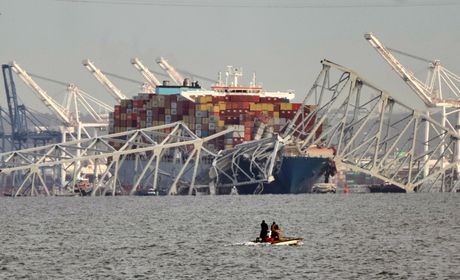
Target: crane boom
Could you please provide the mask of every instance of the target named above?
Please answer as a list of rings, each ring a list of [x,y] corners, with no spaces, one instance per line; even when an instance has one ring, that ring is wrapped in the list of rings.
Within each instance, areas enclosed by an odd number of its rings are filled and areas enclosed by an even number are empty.
[[[368,33],[364,35],[365,38],[374,48],[401,77],[408,85],[423,101],[427,106],[432,107],[436,106],[436,102],[432,96],[430,91],[426,87],[424,83],[423,83],[414,76],[413,73],[406,69],[391,53],[372,33]]]
[[[182,85],[184,78],[162,57],[161,57],[156,60],[156,61],[161,68],[165,71],[167,72],[167,73],[174,82],[175,83],[178,85]]]
[[[460,108],[460,89],[458,85],[460,81],[460,77],[459,77],[442,66],[439,60],[432,60],[432,61],[399,51],[394,50],[386,47],[371,33],[369,33],[364,35],[365,38],[398,74],[403,80],[422,100],[428,107],[443,107]],[[429,74],[426,83],[420,81],[393,56],[390,50],[410,57],[430,63],[429,68]],[[447,89],[451,92],[442,92],[441,82],[446,83]]]
[[[161,85],[160,81],[159,81],[153,73],[145,66],[143,64],[138,58],[132,58],[131,61],[132,65],[140,72],[150,85],[150,86],[154,88],[159,85]]]
[[[24,83],[32,89],[32,90],[45,105],[58,117],[63,124],[69,126],[74,124],[74,120],[69,112],[67,111],[46,93],[25,71],[14,61],[9,63],[13,70],[21,79]]]
[[[101,70],[96,67],[93,62],[88,59],[86,59],[82,61],[82,62],[85,67],[90,73],[94,75],[94,76],[109,92],[116,99],[118,103],[119,102],[123,99],[127,99],[127,98],[110,80],[103,74]]]

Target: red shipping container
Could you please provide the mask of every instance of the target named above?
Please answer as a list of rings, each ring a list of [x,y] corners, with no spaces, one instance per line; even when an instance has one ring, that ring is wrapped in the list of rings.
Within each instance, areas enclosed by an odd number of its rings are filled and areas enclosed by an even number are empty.
[[[296,111],[300,108],[301,104],[299,103],[292,103],[292,109]]]

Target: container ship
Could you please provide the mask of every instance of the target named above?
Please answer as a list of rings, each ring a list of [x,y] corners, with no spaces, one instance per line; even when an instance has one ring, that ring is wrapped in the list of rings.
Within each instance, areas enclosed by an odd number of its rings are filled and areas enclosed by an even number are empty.
[[[140,93],[132,99],[122,100],[120,104],[114,107],[114,111],[109,118],[109,132],[114,133],[183,121],[198,137],[205,137],[232,127],[234,132],[218,138],[208,144],[208,149],[215,151],[230,149],[244,142],[269,137],[278,132],[291,120],[303,104],[290,102],[295,96],[293,92],[268,92],[256,83],[255,74],[249,86],[240,86],[239,79],[243,72],[230,66],[226,74],[226,80],[222,81],[220,73],[218,81],[210,90],[204,89],[196,82],[185,79],[182,85],[171,85],[166,81],[155,89],[155,94]],[[305,193],[311,191],[311,187],[328,168],[329,159],[332,155],[332,149],[317,149],[311,154],[300,155],[287,148],[283,155],[281,166],[275,176],[275,180],[262,186],[238,186],[238,193],[242,194],[259,193]],[[306,115],[314,108],[307,104],[303,109]],[[219,189],[218,194],[230,193],[231,189]],[[209,166],[202,166],[203,170],[209,170]]]

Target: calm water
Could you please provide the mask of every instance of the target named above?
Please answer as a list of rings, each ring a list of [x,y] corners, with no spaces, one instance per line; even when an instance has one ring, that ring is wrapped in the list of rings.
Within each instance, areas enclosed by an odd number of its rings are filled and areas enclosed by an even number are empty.
[[[339,194],[335,195],[275,195],[253,196],[167,197],[144,197],[0,198],[1,221],[0,242],[0,279],[302,279],[460,279],[460,196],[456,194]],[[279,224],[284,235],[305,237],[304,245],[299,246],[250,246],[245,243],[258,235],[262,218],[270,223],[274,220]]]

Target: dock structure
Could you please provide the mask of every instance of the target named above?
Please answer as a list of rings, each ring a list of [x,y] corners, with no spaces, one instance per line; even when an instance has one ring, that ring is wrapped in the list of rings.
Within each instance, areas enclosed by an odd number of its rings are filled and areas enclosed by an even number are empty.
[[[0,181],[12,196],[33,195],[57,195],[82,191],[80,185],[82,177],[91,177],[91,187],[88,194],[95,195],[137,194],[143,190],[157,190],[166,194],[199,194],[203,188],[205,193],[213,194],[217,188],[271,182],[281,159],[281,155],[286,147],[297,149],[297,153],[308,155],[312,147],[333,147],[335,164],[350,170],[370,175],[407,192],[418,191],[458,191],[458,166],[456,144],[460,137],[456,131],[443,126],[424,113],[407,106],[354,71],[324,59],[321,70],[315,82],[304,98],[303,105],[314,104],[309,112],[304,112],[305,106],[301,106],[294,117],[281,132],[261,139],[249,141],[221,151],[213,151],[207,148],[207,143],[232,131],[226,130],[201,139],[181,122],[40,147],[9,152],[0,153]],[[431,126],[429,139],[425,141],[424,130],[425,125]],[[241,168],[240,163],[242,159],[250,164],[250,169]],[[442,157],[437,156],[442,150]]]

